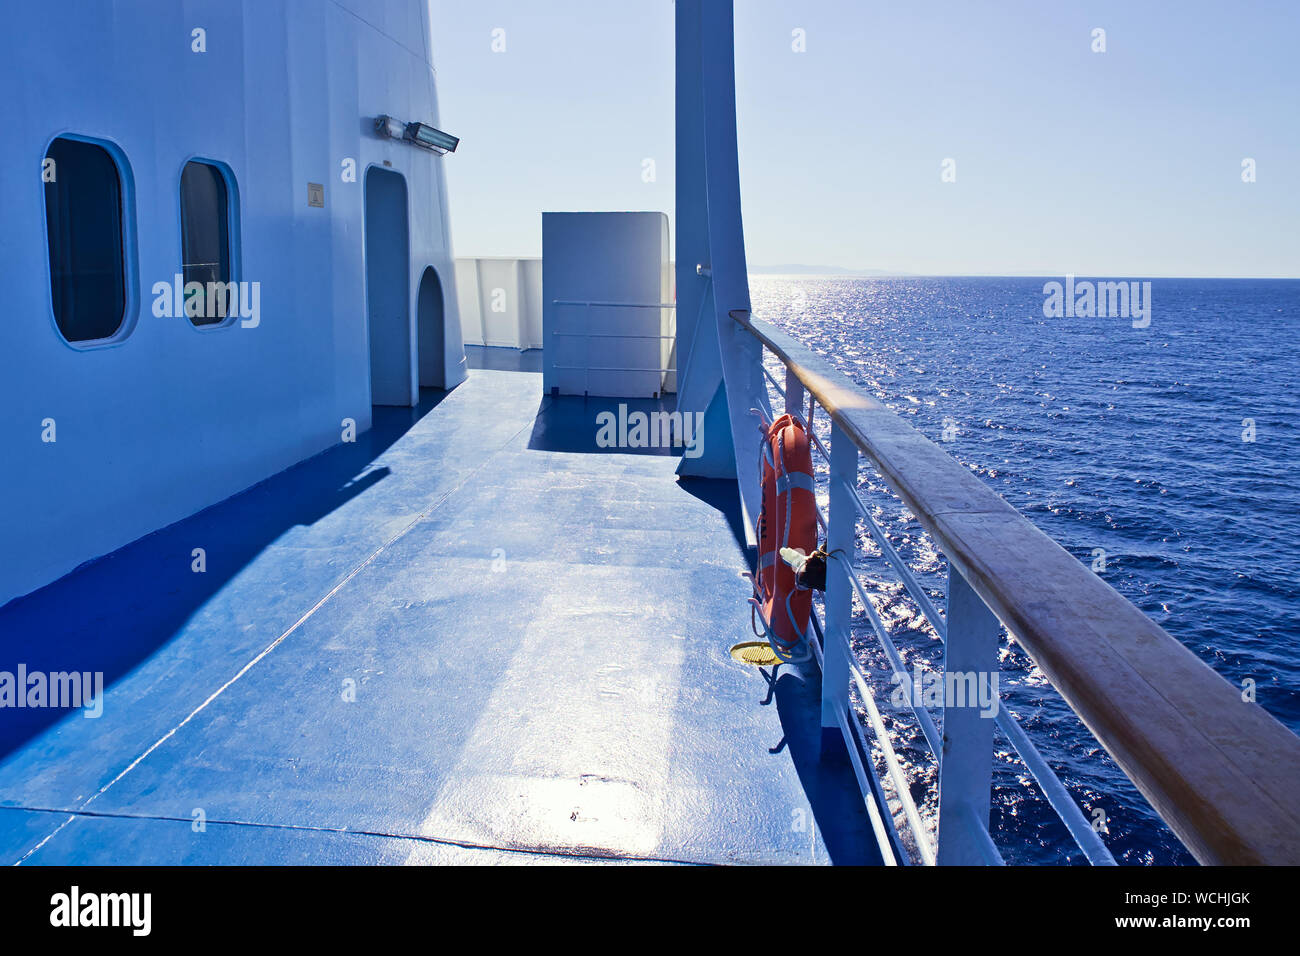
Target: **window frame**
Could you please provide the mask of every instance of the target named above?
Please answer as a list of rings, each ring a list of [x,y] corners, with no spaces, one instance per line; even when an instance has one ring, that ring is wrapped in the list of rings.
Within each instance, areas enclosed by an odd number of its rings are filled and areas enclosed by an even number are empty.
[[[176,175],[174,191],[177,217],[178,255],[177,272],[181,275],[183,284],[184,266],[185,232],[182,181],[185,169],[190,163],[198,163],[215,169],[222,178],[226,189],[226,219],[230,273],[229,282],[238,284],[242,279],[242,266],[240,226],[240,201],[237,180],[229,163],[203,155],[191,155],[182,160]],[[206,334],[232,328],[241,320],[237,310],[219,322],[196,324],[183,311],[179,317],[193,331]]]
[[[103,149],[116,168],[121,199],[121,256],[124,299],[122,319],[116,331],[110,336],[95,339],[71,340],[65,335],[55,312],[53,292],[53,265],[49,251],[50,231],[44,177],[39,179],[41,189],[40,212],[44,235],[45,288],[48,318],[57,337],[65,346],[78,351],[91,351],[119,346],[132,335],[138,323],[139,308],[136,202],[135,184],[128,157],[119,144],[105,137],[65,130],[52,135],[45,143],[40,156],[40,165],[42,169],[54,143],[61,139],[85,143]]]

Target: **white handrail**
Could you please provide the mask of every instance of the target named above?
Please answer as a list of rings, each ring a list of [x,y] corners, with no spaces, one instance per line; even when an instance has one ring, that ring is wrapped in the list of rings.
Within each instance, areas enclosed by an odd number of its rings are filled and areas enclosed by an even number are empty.
[[[1000,705],[995,720],[1088,861],[1096,865],[1115,865],[1114,858],[1070,794],[1013,717]],[[948,625],[869,511],[856,488],[832,476],[848,493],[884,556],[941,641],[946,639]],[[929,839],[909,792],[899,783],[905,777],[888,740],[868,683],[856,662],[850,662],[850,672],[862,698],[874,734],[881,743],[881,749],[919,852]],[[906,668],[889,633],[869,599],[852,562],[838,561],[898,679],[907,679]],[[918,723],[932,753],[938,758],[941,752],[941,736],[927,708],[909,695],[909,708]],[[986,827],[974,838],[986,863],[1003,863]],[[830,453],[801,414],[787,404],[786,412],[803,425],[811,441],[829,463]],[[762,371],[774,390],[786,399],[786,391],[764,364]],[[828,518],[816,507],[815,516],[824,532],[828,527]],[[977,820],[968,814],[961,825],[969,829]],[[816,395],[810,395],[809,415],[816,406]],[[933,863],[933,853],[928,860],[922,852],[924,862]]]

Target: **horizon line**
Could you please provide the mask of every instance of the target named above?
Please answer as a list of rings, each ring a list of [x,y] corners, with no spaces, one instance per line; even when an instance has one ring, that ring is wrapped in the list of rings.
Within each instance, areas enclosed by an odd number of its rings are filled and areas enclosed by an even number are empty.
[[[1291,281],[1300,280],[1300,275],[1224,275],[1202,274],[1145,274],[1090,272],[894,272],[879,270],[867,270],[861,271],[840,269],[822,272],[810,269],[802,271],[780,271],[766,266],[750,266],[746,272],[762,276],[840,278],[1059,278],[1068,275],[1085,279],[1094,278],[1140,280],[1175,279],[1205,279],[1251,281]]]

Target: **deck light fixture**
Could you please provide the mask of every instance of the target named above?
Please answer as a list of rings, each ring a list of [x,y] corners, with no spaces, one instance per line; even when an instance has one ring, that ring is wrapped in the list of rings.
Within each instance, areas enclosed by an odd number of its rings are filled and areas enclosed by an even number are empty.
[[[413,121],[405,124],[391,116],[381,115],[375,120],[375,129],[378,134],[392,139],[405,141],[438,154],[454,152],[459,142],[459,138],[423,123]]]
[[[425,124],[417,122],[412,122],[407,125],[405,132],[405,137],[416,145],[441,153],[454,152],[459,142],[459,138]]]

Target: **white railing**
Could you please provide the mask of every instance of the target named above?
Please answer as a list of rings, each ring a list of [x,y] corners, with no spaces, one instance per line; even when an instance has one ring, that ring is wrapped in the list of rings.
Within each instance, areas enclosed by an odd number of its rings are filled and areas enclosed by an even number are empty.
[[[810,395],[807,415],[800,414],[804,387],[789,370],[783,387],[766,367],[762,371],[785,402],[785,411],[803,423],[813,444],[831,470],[831,483],[848,499],[907,592],[941,641],[947,642],[947,623],[869,510],[857,491],[858,465],[856,448],[852,463],[836,463],[811,426],[817,402]],[[994,722],[1007,738],[1090,864],[1115,865],[1115,859],[1070,794],[1009,712],[999,705]],[[846,656],[848,675],[858,694],[912,837],[912,843],[923,864],[939,863],[931,839],[910,791],[910,784],[885,729],[872,688],[852,654]],[[911,678],[890,633],[872,604],[851,561],[836,561],[850,590],[849,599],[856,597],[881,648],[891,664],[894,678],[911,684]],[[958,859],[949,862],[1003,863],[1002,857],[984,827],[974,826],[978,817],[971,813],[962,824],[971,831],[980,860]],[[913,698],[908,708],[919,725],[934,760],[942,754],[941,736],[928,709]],[[971,664],[996,663],[996,645],[1001,627],[995,618],[990,626],[983,605],[958,609],[993,631],[982,636],[993,641],[993,654],[972,655]],[[827,550],[851,554],[856,550],[856,525],[847,543],[829,533],[829,521],[818,507],[816,518],[827,539]],[[831,620],[831,593],[843,604],[843,589],[833,589],[827,584],[827,618]],[[970,752],[991,752],[992,740],[985,745],[982,734]],[[970,772],[981,792],[987,789],[986,774]],[[970,669],[946,654],[945,665],[964,672]],[[832,428],[832,441],[845,448],[853,446]],[[832,510],[845,503],[832,494]],[[819,663],[824,667],[824,648],[817,647]],[[952,582],[949,578],[949,608],[953,606]],[[858,739],[864,753],[869,753],[865,738]],[[950,772],[948,794],[951,801],[954,789]],[[958,600],[970,600],[968,586]],[[824,634],[818,621],[814,636]],[[856,758],[852,741],[845,740]],[[945,722],[953,716],[946,707]],[[975,723],[975,732],[986,728]]]
[[[1116,863],[1101,836],[1015,719],[999,701],[993,718],[981,715],[979,700],[944,701],[942,735],[922,700],[905,699],[940,770],[934,837],[911,795],[911,784],[891,741],[872,687],[850,648],[855,596],[896,679],[911,682],[891,634],[878,615],[854,567],[859,519],[944,647],[944,687],[952,674],[994,675],[999,672],[999,642],[1004,625],[1176,834],[1203,863],[1297,862],[1300,858],[1300,829],[1294,796],[1300,786],[1300,740],[1255,704],[1243,702],[1236,690],[975,478],[970,472],[783,332],[740,311],[731,315],[785,365],[785,381],[762,369],[789,414],[801,419],[826,466],[828,513],[816,510],[829,553],[824,628],[814,612],[809,640],[822,669],[822,734],[838,729],[852,762],[886,862],[911,863],[873,768],[867,733],[874,741],[919,863],[995,865],[1004,861],[988,830],[995,726],[1002,732],[1090,864]],[[858,494],[860,455],[914,514],[948,559],[946,614],[941,614]],[[812,427],[819,404],[831,418],[829,449]],[[856,689],[863,717],[850,705]]]

